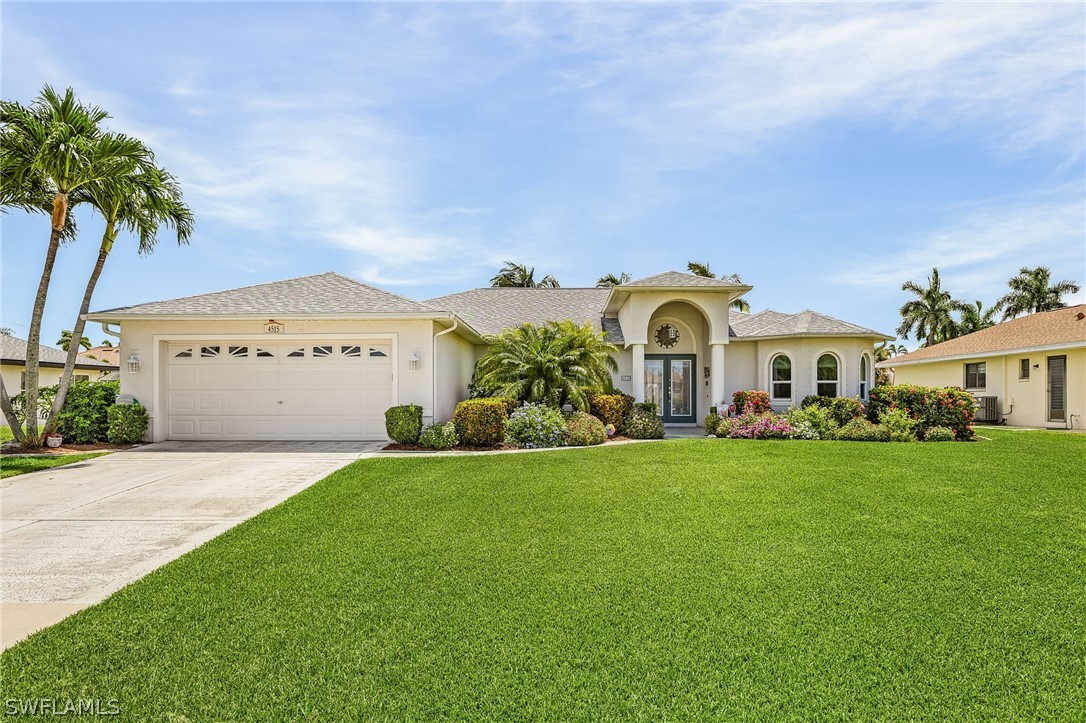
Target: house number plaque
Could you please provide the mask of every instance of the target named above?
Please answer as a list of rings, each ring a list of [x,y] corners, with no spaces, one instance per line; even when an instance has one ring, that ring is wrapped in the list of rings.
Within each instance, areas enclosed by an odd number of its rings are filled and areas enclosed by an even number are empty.
[[[264,332],[270,334],[280,334],[285,332],[285,326],[282,324],[273,320],[268,320],[270,321],[264,324]]]

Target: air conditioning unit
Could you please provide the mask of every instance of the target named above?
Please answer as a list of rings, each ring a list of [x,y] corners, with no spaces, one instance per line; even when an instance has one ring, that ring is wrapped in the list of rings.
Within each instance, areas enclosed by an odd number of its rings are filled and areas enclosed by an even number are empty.
[[[1002,421],[997,396],[975,396],[976,406],[975,421],[993,424],[1000,424]]]

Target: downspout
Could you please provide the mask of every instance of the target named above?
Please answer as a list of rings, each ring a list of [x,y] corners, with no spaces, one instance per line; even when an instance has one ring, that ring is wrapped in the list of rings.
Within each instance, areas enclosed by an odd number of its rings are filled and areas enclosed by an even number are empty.
[[[437,423],[437,375],[437,339],[442,336],[456,330],[459,324],[458,320],[454,320],[453,325],[449,328],[433,335],[433,346],[431,359],[432,369],[432,422]]]
[[[110,328],[110,322],[102,322],[101,326],[104,333],[120,340],[121,336],[120,335],[119,330],[115,331]]]

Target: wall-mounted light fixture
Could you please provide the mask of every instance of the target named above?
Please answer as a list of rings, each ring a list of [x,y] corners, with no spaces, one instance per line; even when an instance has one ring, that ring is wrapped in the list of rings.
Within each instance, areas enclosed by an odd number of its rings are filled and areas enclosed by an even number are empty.
[[[421,366],[421,356],[419,352],[413,350],[408,356],[408,366],[409,370],[419,370]]]
[[[127,371],[134,374],[139,372],[141,367],[141,358],[139,354],[131,353],[126,362]]]
[[[1032,365],[1034,369],[1039,369],[1039,363],[1036,363]]]

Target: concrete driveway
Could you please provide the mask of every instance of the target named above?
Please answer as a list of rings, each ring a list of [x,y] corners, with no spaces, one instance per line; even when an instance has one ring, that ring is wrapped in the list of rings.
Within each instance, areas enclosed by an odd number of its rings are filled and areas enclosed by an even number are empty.
[[[351,462],[377,451],[384,443],[335,442],[199,443],[163,442],[71,465],[3,480],[0,490],[0,548],[2,645],[5,649],[28,635],[102,599],[131,582],[262,511],[273,506]]]

